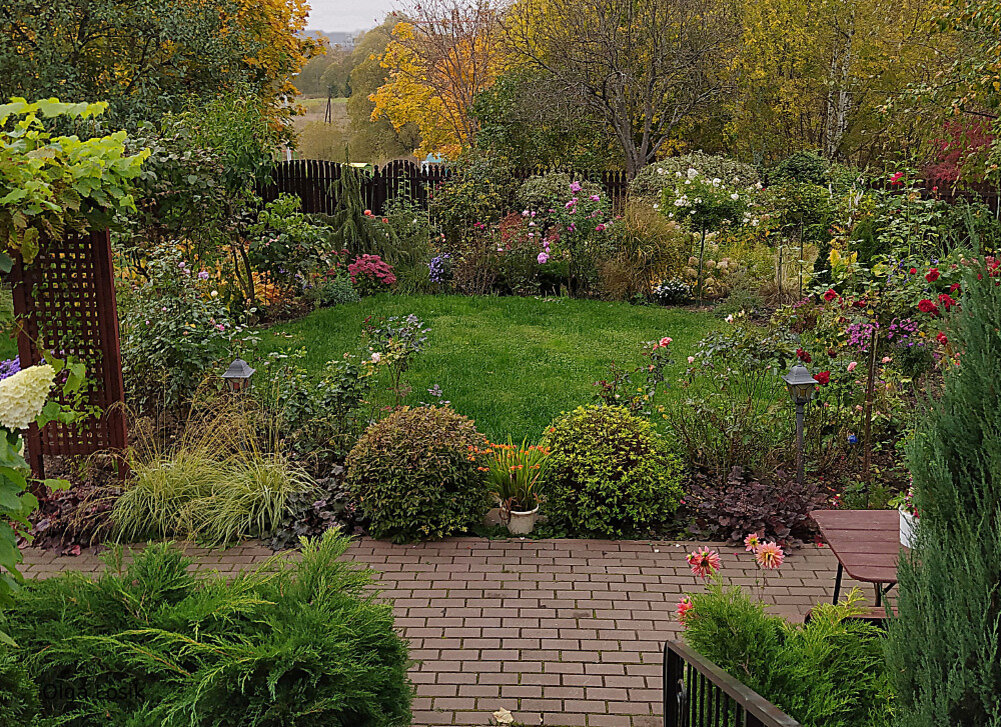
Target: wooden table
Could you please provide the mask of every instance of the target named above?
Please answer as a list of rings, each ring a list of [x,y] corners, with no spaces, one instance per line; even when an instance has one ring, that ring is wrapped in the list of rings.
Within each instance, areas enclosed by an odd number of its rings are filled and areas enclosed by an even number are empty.
[[[897,584],[897,562],[901,547],[899,536],[899,514],[897,510],[814,510],[809,514],[819,526],[822,536],[838,559],[838,563],[833,602],[838,603],[844,571],[855,580],[873,583],[875,588],[875,606],[881,606],[883,597]]]

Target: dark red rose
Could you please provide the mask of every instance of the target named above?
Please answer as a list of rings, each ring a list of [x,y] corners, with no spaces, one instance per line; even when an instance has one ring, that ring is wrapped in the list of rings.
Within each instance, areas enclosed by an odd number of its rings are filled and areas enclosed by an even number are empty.
[[[813,378],[821,385],[827,385],[830,380],[830,371],[824,371],[817,374],[815,374]]]
[[[925,278],[929,283],[934,282],[939,279],[940,273],[938,269],[933,267],[926,273]]]
[[[830,302],[838,298],[837,292],[832,289],[828,289],[823,296],[825,301]]]
[[[918,309],[922,312],[933,314],[933,315],[938,313],[938,306],[932,301],[928,299],[922,299],[918,304]]]

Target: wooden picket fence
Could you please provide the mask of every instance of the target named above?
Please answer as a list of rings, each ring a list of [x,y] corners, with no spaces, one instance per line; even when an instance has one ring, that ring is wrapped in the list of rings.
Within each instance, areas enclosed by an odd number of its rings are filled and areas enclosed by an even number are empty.
[[[425,209],[436,187],[452,176],[451,168],[441,165],[420,166],[408,161],[395,161],[381,167],[365,167],[362,188],[363,205],[375,215],[382,215],[390,201],[399,196],[407,196]],[[333,214],[337,203],[332,187],[334,182],[340,178],[342,167],[340,163],[321,160],[297,159],[277,163],[272,173],[270,183],[262,185],[258,191],[264,202],[274,201],[280,194],[296,195],[301,199],[303,212]],[[600,184],[615,210],[621,210],[624,204],[628,186],[628,177],[623,170],[592,171],[565,169],[524,168],[514,170],[513,175],[517,180],[525,180],[532,176],[554,171],[566,172],[574,179],[593,181]]]

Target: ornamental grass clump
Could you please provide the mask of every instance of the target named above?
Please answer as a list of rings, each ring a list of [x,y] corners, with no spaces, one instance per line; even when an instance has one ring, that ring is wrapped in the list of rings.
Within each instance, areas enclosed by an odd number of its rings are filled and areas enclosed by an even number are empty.
[[[480,452],[486,445],[486,439],[476,429],[473,421],[446,407],[427,406],[418,408],[403,407],[368,428],[347,457],[347,486],[371,520],[369,531],[373,536],[401,542],[441,538],[466,531],[480,521],[488,506],[488,486],[484,475],[486,456]]]
[[[377,601],[368,589],[370,574],[340,559],[351,541],[330,531],[321,539],[304,541],[299,563],[280,556],[234,578],[196,577],[188,571],[191,561],[170,544],[149,545],[125,568],[121,550],[110,551],[108,572],[95,580],[73,572],[29,585],[0,623],[13,637],[18,647],[0,647],[0,721],[5,725],[88,727],[99,724],[114,727],[211,727],[229,725],[244,727],[404,727],[411,724],[408,646],[395,632],[391,606]]]
[[[551,525],[568,533],[592,537],[615,537],[638,534],[670,526],[682,495],[680,461],[668,451],[649,422],[631,414],[625,408],[610,406],[589,406],[578,408],[557,418],[549,428],[541,444],[550,451],[546,481],[547,515]]]
[[[280,450],[269,414],[248,402],[228,399],[194,410],[178,442],[166,447],[139,428],[137,442],[130,453],[132,477],[111,514],[118,540],[129,542],[150,538],[182,537],[220,544],[245,538],[268,536],[291,512],[291,501],[317,492],[317,486],[304,470]]]

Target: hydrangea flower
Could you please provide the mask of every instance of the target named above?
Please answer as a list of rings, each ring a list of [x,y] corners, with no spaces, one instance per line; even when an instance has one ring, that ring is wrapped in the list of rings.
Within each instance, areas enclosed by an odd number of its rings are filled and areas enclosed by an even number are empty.
[[[54,383],[55,371],[49,364],[30,367],[0,381],[0,425],[11,430],[19,430],[27,428],[34,420],[45,404]]]

